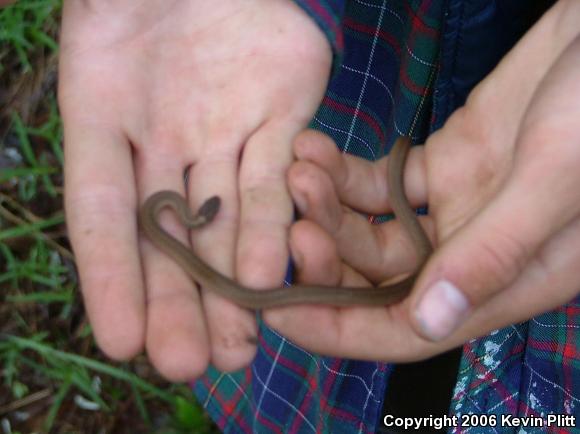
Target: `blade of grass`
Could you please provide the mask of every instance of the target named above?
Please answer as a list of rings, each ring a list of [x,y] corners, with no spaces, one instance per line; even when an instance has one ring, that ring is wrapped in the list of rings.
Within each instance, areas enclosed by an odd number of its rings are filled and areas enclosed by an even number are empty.
[[[110,407],[98,394],[93,388],[91,379],[77,371],[73,371],[72,376],[73,383],[86,395],[104,411],[110,411]]]
[[[49,36],[45,33],[41,31],[37,28],[31,28],[29,32],[33,39],[37,42],[47,47],[53,51],[58,51],[58,44]]]
[[[131,389],[135,398],[135,400],[139,413],[144,421],[149,425],[151,425],[152,421],[143,399],[142,395],[139,390],[135,385],[131,383]]]
[[[71,288],[60,291],[42,291],[28,294],[10,295],[6,296],[6,301],[12,303],[39,303],[43,304],[56,303],[71,303],[74,299],[74,294]]]
[[[28,129],[29,133],[39,137],[41,137],[48,141],[51,147],[53,154],[57,159],[61,167],[63,166],[64,158],[62,147],[62,141],[63,135],[62,126],[62,122],[59,115],[58,108],[54,95],[50,96],[49,117],[47,121],[38,128],[29,127]]]
[[[23,167],[4,169],[0,172],[0,183],[8,181],[14,178],[29,176],[50,175],[58,173],[60,169],[54,167],[48,166],[39,166],[37,167]]]
[[[22,348],[26,348],[35,351],[44,356],[49,355],[60,359],[60,360],[77,363],[90,369],[130,383],[142,390],[152,394],[161,399],[169,403],[174,403],[175,399],[172,395],[144,381],[134,374],[111,366],[104,363],[73,354],[61,351],[44,344],[28,338],[23,338],[11,335],[7,335],[5,338]]]
[[[23,226],[30,222],[34,223],[43,220],[21,205],[14,199],[7,195],[0,193],[0,218],[4,218],[18,226]],[[59,253],[62,257],[70,260],[74,260],[74,257],[71,251],[62,246],[50,237],[48,233],[38,232],[38,239],[45,242]],[[24,220],[10,211],[4,206],[4,201],[12,208],[25,218]],[[0,250],[4,244],[0,242]],[[1,253],[5,253],[3,249]],[[9,251],[7,247],[5,249]]]
[[[35,361],[27,357],[22,357],[21,363],[29,367],[36,372],[41,373],[46,377],[54,381],[69,381],[79,389],[83,393],[87,395],[103,409],[108,411],[110,408],[92,387],[92,380],[83,366],[78,365],[74,365],[70,363],[63,364],[60,359],[45,356],[44,359],[50,366],[46,366]]]
[[[28,163],[33,167],[37,167],[38,163],[30,142],[25,126],[20,116],[16,112],[12,112],[11,117],[12,125],[17,135],[19,144],[25,158]]]
[[[41,167],[45,164],[40,164],[34,152],[29,137],[29,133],[21,118],[14,110],[11,114],[12,126],[17,135],[20,147],[26,160],[33,168]],[[40,176],[47,192],[54,198],[57,194],[56,189],[49,176],[45,174],[41,174]],[[41,160],[45,160],[45,157],[41,156]],[[34,194],[32,191],[32,197]]]
[[[53,403],[43,424],[44,432],[50,432],[63,401],[67,394],[70,388],[71,384],[71,380],[66,380],[68,381],[63,382],[54,398]]]
[[[56,197],[58,194],[54,184],[49,176],[45,174],[41,174],[40,176],[43,184],[46,190],[49,194],[52,197]],[[43,166],[47,164],[46,159],[46,154],[41,154],[40,158],[40,162]]]
[[[54,216],[47,219],[17,227],[7,229],[0,232],[0,241],[3,241],[24,236],[31,235],[29,234],[40,235],[37,233],[52,226],[55,226],[64,223],[64,213],[58,211]]]

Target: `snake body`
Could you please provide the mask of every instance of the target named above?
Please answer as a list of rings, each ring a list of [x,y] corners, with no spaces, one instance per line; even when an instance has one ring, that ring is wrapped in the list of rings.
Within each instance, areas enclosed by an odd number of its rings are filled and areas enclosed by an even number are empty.
[[[403,174],[410,145],[409,138],[401,137],[396,142],[389,156],[388,170],[387,174],[391,203],[395,216],[399,219],[412,241],[419,259],[419,266],[416,272],[403,280],[393,284],[375,287],[333,287],[314,285],[297,285],[286,287],[258,290],[245,287],[216,271],[197,256],[187,247],[164,230],[158,222],[158,214],[166,207],[172,208],[177,214],[182,224],[191,229],[198,229],[211,222],[219,210],[221,200],[216,196],[209,199],[198,209],[197,215],[193,215],[186,200],[179,193],[172,191],[160,191],[150,196],[143,205],[139,213],[140,224],[144,232],[153,243],[177,262],[192,279],[206,289],[211,290],[243,307],[253,309],[262,309],[294,304],[321,304],[337,306],[364,305],[389,305],[397,303],[408,295],[421,269],[432,252],[432,244],[420,224],[404,193]]]

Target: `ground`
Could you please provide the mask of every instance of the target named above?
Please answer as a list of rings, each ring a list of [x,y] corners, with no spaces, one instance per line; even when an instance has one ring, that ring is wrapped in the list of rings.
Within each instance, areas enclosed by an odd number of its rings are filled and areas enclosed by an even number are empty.
[[[172,385],[162,379],[142,356],[129,363],[120,364],[111,362],[96,347],[80,296],[74,259],[67,237],[63,210],[62,127],[55,98],[55,86],[57,79],[57,40],[61,0],[22,0],[16,4],[0,11],[0,363],[2,367],[0,389],[0,433],[214,433],[218,432],[195,401],[188,385]]]

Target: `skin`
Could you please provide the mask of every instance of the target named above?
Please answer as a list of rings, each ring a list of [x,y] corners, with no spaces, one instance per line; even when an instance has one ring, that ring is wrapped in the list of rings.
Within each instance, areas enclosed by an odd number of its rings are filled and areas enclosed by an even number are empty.
[[[136,206],[155,190],[171,189],[186,193],[194,210],[208,195],[219,194],[230,207],[204,232],[192,235],[194,250],[213,267],[251,287],[266,287],[279,284],[286,265],[287,234],[292,210],[283,176],[291,161],[290,146],[317,106],[328,80],[331,52],[323,35],[302,12],[283,1],[250,1],[206,2],[199,0],[188,3],[132,1],[64,2],[59,99],[65,125],[67,221],[79,269],[85,305],[99,346],[113,359],[127,359],[146,349],[150,359],[164,377],[177,382],[200,376],[210,361],[221,370],[233,370],[248,364],[256,349],[240,337],[256,330],[253,317],[224,299],[192,290],[190,281],[178,266],[137,235]],[[476,281],[483,300],[502,290],[506,298],[471,305],[481,313],[468,332],[444,343],[430,344],[417,333],[410,309],[421,288],[397,310],[379,310],[375,330],[389,330],[387,336],[365,335],[369,344],[390,346],[382,353],[347,343],[369,331],[364,320],[372,311],[351,309],[353,321],[324,314],[316,324],[341,325],[342,331],[332,327],[329,343],[338,343],[336,353],[409,361],[461,343],[464,336],[483,334],[491,325],[484,318],[497,317],[500,323],[526,318],[535,311],[560,304],[570,297],[570,268],[579,261],[574,245],[561,245],[563,238],[580,245],[577,239],[544,234],[544,253],[552,260],[538,271],[549,271],[552,281],[526,284],[530,270],[515,267],[510,276],[518,285],[504,283],[492,261],[474,266],[464,262],[478,254],[476,241],[461,245],[470,237],[453,236],[464,225],[473,238],[497,239],[492,217],[479,226],[469,226],[494,199],[511,167],[499,163],[512,161],[516,142],[529,143],[538,135],[548,149],[575,141],[564,132],[578,130],[569,126],[555,132],[552,125],[537,122],[549,114],[563,110],[544,100],[529,102],[543,76],[551,77],[551,86],[542,86],[546,92],[572,94],[547,72],[577,28],[577,1],[560,1],[549,19],[551,24],[525,46],[532,56],[509,56],[499,77],[497,71],[441,131],[427,143],[427,160],[418,151],[411,154],[407,193],[413,203],[440,203],[441,216],[423,221],[431,238],[453,238],[430,263],[442,268],[469,270],[457,284],[466,288],[468,279]],[[369,279],[379,283],[384,275],[411,271],[415,265],[412,249],[392,230],[397,254],[382,255],[381,270],[375,262],[353,271],[352,262],[327,252],[345,247],[342,241],[329,239],[317,223],[306,221],[291,227],[290,247],[305,282],[367,285]],[[288,315],[304,320],[311,313],[298,308],[266,312],[266,317],[304,345],[334,351],[303,336]],[[525,214],[544,221],[549,207],[551,214],[570,208],[566,198],[555,195],[546,203],[528,204]],[[183,242],[188,237],[171,215],[161,217],[165,227]],[[456,183],[436,183],[435,169],[446,175],[453,164]],[[315,203],[304,201],[291,181],[294,198],[313,217]],[[472,171],[481,167],[483,191],[470,184]],[[183,188],[180,171],[194,163],[190,184]],[[520,208],[505,203],[504,214],[519,222]],[[521,158],[520,167],[534,166],[537,178],[543,173],[532,159]],[[203,55],[218,52],[217,61],[201,68]],[[555,297],[544,297],[546,285],[555,284]],[[235,61],[240,43],[248,56]],[[519,193],[530,193],[530,183],[527,178]],[[252,18],[256,32],[246,31],[248,17]],[[485,274],[499,277],[486,287]],[[344,203],[358,208],[356,201],[341,197]],[[236,109],[236,124],[229,122],[232,108]],[[287,23],[286,32],[276,32],[280,23]],[[252,87],[256,76],[263,77],[258,88]],[[278,107],[281,100],[289,101],[287,107]],[[383,323],[390,314],[400,316]],[[280,59],[270,53],[287,53]],[[304,135],[295,140],[297,150]],[[517,130],[531,132],[524,138]],[[574,161],[566,151],[561,157]],[[459,193],[446,187],[462,187]],[[488,173],[497,169],[497,179]],[[438,226],[448,228],[443,236]]]
[[[369,305],[391,305],[399,302],[408,295],[416,279],[418,271],[401,281],[392,284],[375,287],[347,287],[331,288],[313,285],[285,287],[258,291],[240,285],[213,269],[200,259],[186,246],[167,233],[158,222],[159,213],[165,208],[173,208],[183,225],[190,229],[198,229],[211,222],[219,211],[220,203],[219,197],[215,196],[205,201],[195,216],[191,214],[187,200],[174,191],[160,191],[149,197],[141,208],[139,218],[142,229],[153,243],[177,262],[196,283],[212,290],[240,306],[252,309],[262,309],[297,304],[326,304],[336,306]],[[432,245],[417,219],[404,194],[403,177],[405,163],[410,147],[410,139],[399,137],[394,146],[389,159],[388,173],[391,201],[396,216],[405,229],[417,255],[420,269],[432,252]]]
[[[429,204],[430,216],[420,219],[437,248],[418,280],[411,296],[399,305],[383,308],[290,307],[264,313],[265,321],[298,344],[321,354],[372,360],[403,361],[422,359],[461,344],[467,340],[561,306],[580,293],[580,193],[579,188],[580,132],[578,128],[580,84],[580,4],[560,1],[474,91],[463,108],[457,111],[441,129],[427,140],[425,147],[412,150],[406,172],[406,192],[413,206]],[[374,164],[338,153],[331,139],[319,133],[307,132],[296,139],[295,152],[299,160],[288,173],[291,193],[306,219],[292,226],[290,242],[293,256],[298,258],[299,282],[333,285],[363,285],[387,276],[390,270],[412,261],[412,251],[397,222],[371,226],[351,209],[374,214],[391,211],[383,176],[388,157]],[[424,330],[417,311],[430,284],[443,278],[456,284],[468,301],[468,309],[448,335],[434,339]]]
[[[248,365],[257,349],[244,338],[256,332],[255,315],[204,289],[199,292],[178,265],[138,234],[137,207],[154,191],[170,189],[187,196],[193,210],[208,196],[219,195],[224,202],[220,214],[207,229],[190,234],[198,256],[220,272],[250,287],[273,287],[282,282],[288,260],[287,237],[294,210],[284,176],[292,160],[291,140],[307,125],[321,101],[330,73],[332,52],[326,38],[313,21],[291,0],[165,1],[153,0],[77,1],[64,1],[59,72],[59,103],[64,122],[65,164],[65,206],[68,230],[77,261],[84,302],[98,345],[113,359],[127,360],[145,350],[160,374],[173,381],[186,381],[201,375],[210,363],[227,372]],[[174,237],[187,244],[188,232],[170,215],[162,215],[162,224]],[[189,167],[188,183],[184,186],[183,173]]]

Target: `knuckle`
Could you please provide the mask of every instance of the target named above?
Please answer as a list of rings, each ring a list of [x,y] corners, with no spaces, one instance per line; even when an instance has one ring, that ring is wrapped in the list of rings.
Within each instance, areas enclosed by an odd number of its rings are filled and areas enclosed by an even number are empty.
[[[487,127],[491,123],[489,109],[490,102],[485,89],[476,88],[469,96],[465,105],[455,111],[450,117],[446,124],[446,126],[457,133],[465,142],[477,144],[482,148],[487,148],[483,144],[493,143],[493,130]]]
[[[498,291],[505,287],[511,282],[517,278],[524,268],[530,255],[530,251],[525,244],[512,234],[502,229],[495,228],[491,235],[482,240],[479,245],[478,256],[475,260],[478,265],[480,275],[485,276],[485,287],[490,288],[494,288]]]

